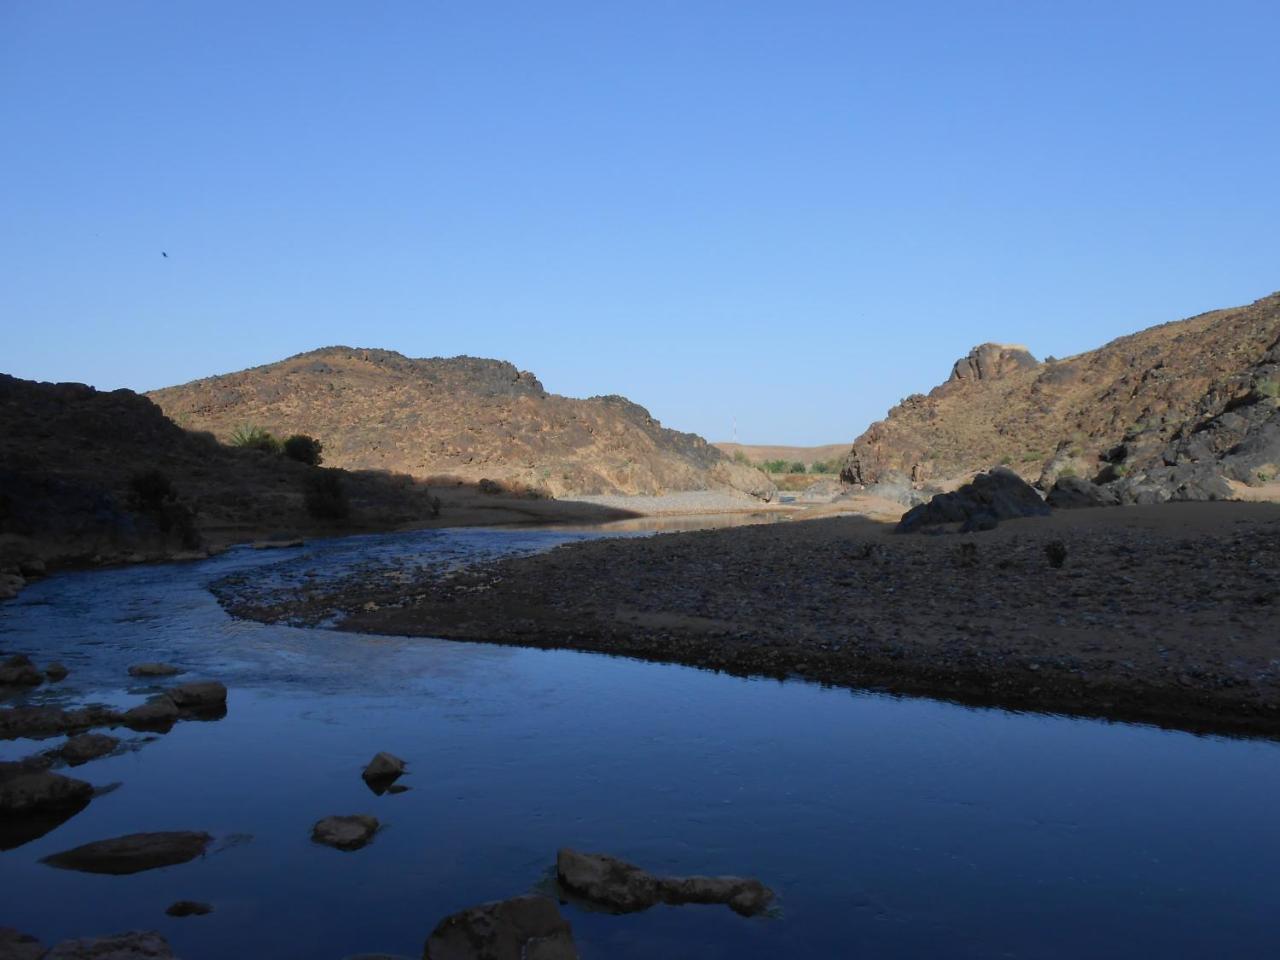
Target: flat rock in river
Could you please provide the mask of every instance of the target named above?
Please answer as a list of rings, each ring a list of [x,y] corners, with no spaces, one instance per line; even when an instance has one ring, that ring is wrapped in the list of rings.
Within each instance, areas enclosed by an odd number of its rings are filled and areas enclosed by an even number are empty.
[[[171,688],[166,691],[167,695],[180,710],[202,710],[215,709],[226,705],[227,689],[222,683],[213,681],[191,683]]]
[[[561,916],[555,902],[549,898],[535,895],[525,895],[502,901],[488,903],[463,910],[442,919],[426,942],[423,955],[424,960],[578,960],[570,923]]]
[[[356,850],[368,844],[378,829],[379,821],[373,816],[356,814],[331,816],[318,821],[313,827],[312,841],[346,851]]]
[[[71,737],[64,743],[59,752],[64,759],[73,766],[82,764],[110,753],[116,749],[120,742],[117,738],[105,734],[83,733]]]
[[[89,783],[45,770],[39,770],[15,763],[0,764],[0,813],[7,815],[20,815],[83,805],[92,797],[93,788]]]
[[[191,831],[162,832],[133,834],[90,843],[44,858],[42,862],[56,867],[94,873],[120,875],[184,863],[203,855],[212,838],[208,833]]]
[[[633,912],[647,909],[659,902],[671,904],[725,904],[741,915],[750,916],[763,912],[773,900],[774,893],[757,879],[734,876],[687,876],[657,877],[634,865],[607,855],[582,853],[566,848],[560,850],[557,857],[557,878],[564,889],[594,904],[619,912]]]

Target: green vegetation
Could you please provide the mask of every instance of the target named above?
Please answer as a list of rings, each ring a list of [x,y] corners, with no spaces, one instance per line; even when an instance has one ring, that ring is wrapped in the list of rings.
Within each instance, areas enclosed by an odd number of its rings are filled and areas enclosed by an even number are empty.
[[[789,464],[787,460],[780,459],[764,461],[759,467],[769,473],[776,474],[780,474],[788,472]]]
[[[347,519],[350,512],[349,504],[340,472],[335,470],[323,469],[307,477],[304,499],[308,514],[316,519],[339,521]]]
[[[258,450],[262,452],[277,454],[281,452],[281,442],[266,430],[252,425],[242,425],[234,430],[231,435],[229,441],[232,446]]]
[[[1257,393],[1265,398],[1280,398],[1280,381],[1272,379],[1266,379],[1258,382],[1255,388]]]
[[[734,452],[732,458],[735,463],[746,465],[750,465],[751,462],[743,450],[739,449]]]
[[[302,434],[295,434],[286,439],[282,445],[281,451],[285,457],[303,463],[313,466],[319,466],[323,461],[322,453],[323,445],[318,439]]]
[[[808,472],[812,474],[833,474],[838,472],[838,467],[836,461],[815,461],[809,465]]]

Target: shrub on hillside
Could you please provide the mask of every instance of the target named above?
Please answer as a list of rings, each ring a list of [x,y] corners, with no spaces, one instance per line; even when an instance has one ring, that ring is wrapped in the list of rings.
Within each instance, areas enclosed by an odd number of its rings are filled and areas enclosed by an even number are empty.
[[[280,452],[281,448],[280,441],[269,432],[259,427],[248,425],[242,425],[234,430],[229,438],[232,446],[258,450],[263,452],[275,454]]]
[[[350,510],[341,474],[334,470],[323,470],[307,477],[304,499],[306,510],[312,518],[325,520],[344,520],[348,518]]]
[[[289,437],[283,442],[282,451],[287,458],[309,465],[318,466],[323,462],[322,452],[323,446],[320,440],[301,434],[296,434]]]
[[[798,461],[793,461],[788,466],[787,472],[794,474],[803,474],[806,472],[805,463]]]

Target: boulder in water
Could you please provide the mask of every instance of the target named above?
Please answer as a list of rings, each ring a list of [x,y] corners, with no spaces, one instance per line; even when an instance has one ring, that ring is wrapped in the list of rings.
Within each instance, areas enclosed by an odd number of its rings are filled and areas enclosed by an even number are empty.
[[[345,851],[351,851],[362,848],[370,842],[380,826],[379,821],[374,816],[357,814],[329,816],[319,821],[313,826],[312,838],[314,842],[333,847]]]
[[[168,831],[170,832],[139,833],[93,842],[44,858],[42,862],[55,867],[99,874],[124,875],[184,863],[203,855],[213,837],[207,833],[191,831]]]
[[[562,917],[555,902],[549,898],[535,895],[525,895],[506,900],[488,903],[462,910],[441,920],[426,942],[423,955],[424,960],[577,960],[578,956],[569,922]]]

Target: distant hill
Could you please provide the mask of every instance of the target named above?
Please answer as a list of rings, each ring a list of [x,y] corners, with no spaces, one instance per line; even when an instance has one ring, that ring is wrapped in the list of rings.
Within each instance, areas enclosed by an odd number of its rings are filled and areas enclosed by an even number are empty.
[[[737,490],[761,498],[772,497],[773,485],[760,471],[736,463],[697,435],[666,429],[643,408],[619,396],[574,399],[548,393],[534,375],[503,361],[467,357],[414,359],[386,350],[328,347],[262,366],[155,391],[147,395],[178,423],[225,438],[240,426],[253,425],[279,435],[306,433],[322,440],[326,463],[348,468],[389,470],[423,478],[486,479],[562,497],[578,494],[657,494],[685,490]]]
[[[713,445],[732,458],[740,452],[751,463],[758,464],[774,460],[785,460],[789,462],[802,462],[807,467],[817,462],[833,464],[838,472],[849,450],[848,444],[844,443],[813,446],[757,445],[728,442],[715,442]]]
[[[1246,306],[1216,311],[1150,328],[1065,360],[1038,361],[1023,347],[984,343],[954,365],[950,378],[927,395],[909,396],[854,441],[841,476],[848,482],[870,485],[900,473],[916,481],[941,482],[1004,463],[1045,486],[1064,473],[1115,485],[1122,500],[1198,499],[1222,492],[1224,480],[1254,486],[1276,478],[1280,453],[1280,293]]]

